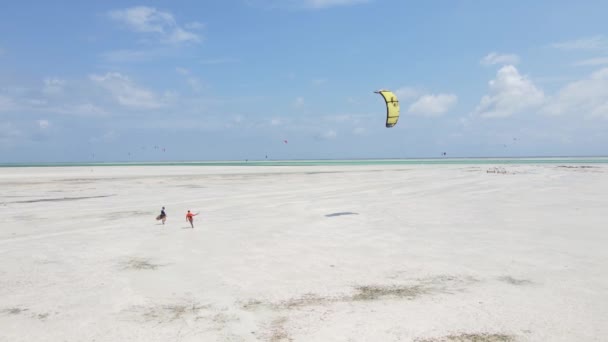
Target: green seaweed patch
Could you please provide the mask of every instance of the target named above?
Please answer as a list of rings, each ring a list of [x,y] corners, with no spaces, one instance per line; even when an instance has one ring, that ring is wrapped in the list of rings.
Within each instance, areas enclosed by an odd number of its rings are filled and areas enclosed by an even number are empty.
[[[382,300],[391,298],[412,300],[424,295],[441,294],[452,294],[452,293],[465,290],[467,286],[479,280],[469,276],[462,277],[446,275],[440,275],[431,278],[419,279],[413,284],[369,285],[365,285],[355,286],[352,294],[332,296],[321,296],[313,293],[309,293],[299,297],[278,302],[264,301],[254,299],[250,300],[242,305],[243,309],[250,310],[255,310],[261,308],[268,308],[274,310],[290,310],[305,307],[330,305],[336,303],[363,302],[367,301]]]
[[[271,325],[271,330],[269,338],[269,342],[290,342],[295,340],[290,337],[284,325],[288,322],[286,317],[281,317],[274,320]]]
[[[25,308],[13,307],[14,308],[9,308],[2,310],[2,312],[11,315],[18,315],[29,310],[30,309]]]
[[[355,288],[357,293],[352,296],[352,300],[357,301],[366,301],[382,299],[388,297],[412,299],[425,294],[429,293],[429,289],[420,285],[405,286],[393,285],[388,286],[380,285],[376,285],[374,286],[360,286]]]
[[[200,312],[209,308],[209,306],[204,305],[200,305],[197,303],[181,303],[177,304],[172,304],[162,305],[144,308],[142,315],[145,321],[150,322],[166,323],[175,321],[187,317],[193,317],[198,320]]]
[[[463,333],[456,335],[450,335],[438,338],[422,339],[416,339],[415,342],[511,342],[516,341],[515,337],[511,335],[495,333]]]
[[[134,270],[155,270],[160,267],[164,266],[164,265],[151,262],[149,259],[139,258],[132,258],[122,263],[122,265],[123,269]]]
[[[498,280],[508,283],[512,285],[516,285],[519,286],[532,284],[533,282],[529,280],[525,279],[517,279],[510,276],[501,276],[503,277],[499,277]]]

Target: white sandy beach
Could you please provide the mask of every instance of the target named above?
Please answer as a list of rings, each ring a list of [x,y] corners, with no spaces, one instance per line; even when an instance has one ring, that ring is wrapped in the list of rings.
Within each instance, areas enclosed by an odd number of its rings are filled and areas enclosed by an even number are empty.
[[[505,175],[485,172],[494,165],[424,165],[199,167],[187,166],[0,168],[0,341],[421,341],[607,341],[608,333],[608,164],[586,168],[551,165],[507,165]],[[188,208],[199,213],[191,230],[184,216]],[[163,205],[169,217],[165,226],[154,220]]]

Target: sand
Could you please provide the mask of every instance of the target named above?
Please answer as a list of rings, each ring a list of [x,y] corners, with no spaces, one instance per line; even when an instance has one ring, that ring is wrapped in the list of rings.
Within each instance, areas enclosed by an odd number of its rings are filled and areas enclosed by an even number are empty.
[[[605,341],[608,337],[608,218],[608,164],[585,168],[554,165],[503,165],[505,173],[487,173],[493,165],[367,166],[207,167],[188,166],[0,168],[0,341],[532,341]],[[192,230],[184,217],[188,209],[198,212]],[[169,218],[164,226],[155,220],[163,205]]]

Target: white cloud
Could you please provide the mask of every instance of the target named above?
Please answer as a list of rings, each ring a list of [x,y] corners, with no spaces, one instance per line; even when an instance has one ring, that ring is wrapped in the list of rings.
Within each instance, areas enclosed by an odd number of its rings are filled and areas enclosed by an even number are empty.
[[[229,58],[216,58],[214,59],[205,59],[200,61],[201,64],[208,65],[215,65],[220,64],[233,63],[238,61],[237,59]]]
[[[44,80],[43,93],[47,95],[51,95],[60,94],[62,93],[66,83],[66,81],[60,79],[52,78],[48,78]]]
[[[40,129],[45,130],[49,128],[50,126],[50,122],[47,120],[38,120],[37,122]]]
[[[236,114],[232,116],[229,120],[224,123],[224,128],[233,128],[239,126],[246,126],[246,119],[241,115]]]
[[[335,115],[323,116],[322,119],[329,122],[339,123],[352,122],[358,122],[358,118],[357,120],[354,115],[346,114],[338,114],[340,115]]]
[[[352,97],[348,97],[346,100],[347,103],[352,104],[357,104],[359,103],[356,99]]]
[[[368,0],[305,0],[304,5],[309,8],[320,9],[338,6],[342,6],[351,5],[368,2]]]
[[[167,37],[169,42],[176,43],[191,41],[196,42],[200,42],[200,37],[196,34],[185,30],[180,28],[177,28]]]
[[[182,75],[189,75],[190,73],[190,71],[188,69],[180,67],[176,67],[176,72]]]
[[[458,101],[458,97],[453,94],[428,94],[425,90],[418,87],[411,87],[407,86],[396,89],[394,92],[402,105],[407,102],[411,102],[410,103],[407,109],[409,113],[426,116],[439,116],[450,110]]]
[[[33,113],[49,113],[66,115],[85,116],[104,116],[108,114],[106,111],[99,107],[90,103],[68,103],[80,101],[78,98],[72,98],[59,102],[51,97],[59,92],[64,92],[63,87],[65,81],[53,79],[47,79],[41,91],[43,95],[48,97],[39,98],[33,97],[34,90],[20,92],[10,97],[0,95],[0,112],[18,111]],[[86,91],[92,89],[88,88]]]
[[[333,130],[330,130],[324,133],[324,137],[327,139],[333,139],[337,137],[337,133]]]
[[[171,13],[159,11],[154,8],[141,6],[121,10],[116,10],[109,13],[110,17],[115,20],[123,22],[125,24],[135,31],[140,32],[150,32],[165,33],[167,28],[175,26],[175,21]]]
[[[14,137],[20,135],[21,133],[12,123],[8,122],[0,122],[0,137]]]
[[[66,114],[71,115],[87,117],[96,117],[107,116],[108,114],[104,109],[90,103],[83,103],[81,104],[72,105],[51,109],[50,111],[62,114]]]
[[[496,79],[489,81],[490,94],[483,97],[480,103],[475,110],[474,114],[484,117],[490,118],[495,117],[507,117],[520,112],[542,105],[545,98],[543,91],[536,87],[532,81],[527,76],[521,75],[515,67],[511,65],[507,65],[498,70]]]
[[[304,105],[304,98],[302,97],[297,97],[294,102],[294,106],[298,108],[303,107]]]
[[[48,105],[48,101],[45,99],[34,98],[30,98],[28,99],[20,99],[22,100],[22,104],[24,104],[29,107],[34,108],[42,108],[47,106]]]
[[[599,117],[608,119],[608,68],[603,68],[593,73],[587,78],[570,83],[560,90],[555,96],[551,98],[547,105],[543,107],[542,114],[559,115],[568,114],[592,117]]]
[[[500,54],[495,52],[491,52],[482,59],[479,63],[485,66],[489,66],[498,64],[501,65],[514,65],[518,64],[520,60],[519,56],[512,54]]]
[[[91,75],[90,79],[96,84],[110,92],[119,103],[124,106],[136,109],[151,109],[160,107],[161,103],[154,93],[148,90],[139,87],[127,77],[120,74],[120,73],[111,72],[104,75]]]
[[[0,95],[0,112],[7,111],[15,110],[18,106],[17,105],[13,99],[9,97]]]
[[[365,128],[361,127],[357,127],[353,130],[353,134],[358,135],[365,135],[366,133],[367,132]]]
[[[272,118],[270,121],[270,125],[273,126],[278,126],[282,124],[283,122],[284,121],[279,118]]]
[[[115,51],[104,52],[101,56],[104,60],[110,62],[114,63],[131,62],[138,62],[147,61],[152,59],[156,57],[160,57],[163,53],[159,51],[132,50],[113,50]]]
[[[243,123],[244,119],[245,118],[241,115],[237,115],[235,116],[234,116],[232,120],[235,124],[239,124]]]
[[[185,26],[185,28],[193,30],[199,30],[205,28],[205,26],[203,23],[197,22],[196,21],[194,22],[186,23]]]
[[[202,91],[204,87],[201,81],[197,78],[193,77],[189,77],[186,81],[193,91],[197,92],[201,92]]]
[[[409,106],[408,112],[410,113],[422,115],[427,116],[439,116],[445,113],[456,104],[458,99],[456,95],[450,94],[431,94],[427,95],[423,95],[417,100]]]
[[[321,79],[316,79],[312,80],[313,85],[318,86],[322,85],[326,83],[327,83],[327,79],[325,79],[319,78]]]
[[[608,65],[608,57],[596,57],[598,58],[593,58],[579,61],[574,64],[576,66],[591,66]]]
[[[331,140],[336,138],[337,136],[337,132],[333,130],[328,130],[318,135],[317,134],[317,138],[324,140]]]
[[[107,143],[115,141],[119,138],[119,134],[114,131],[115,130],[111,130],[106,132],[101,136],[95,137],[93,137],[88,140],[92,143]]]
[[[346,6],[370,2],[371,0],[247,0],[247,3],[251,5],[264,7],[269,8],[284,8],[317,9],[324,9],[334,7],[342,6]]]
[[[186,81],[193,91],[198,92],[202,91],[203,87],[204,87],[201,81],[197,78],[193,76],[191,76],[191,74],[190,70],[184,68],[178,67],[177,66],[176,70],[180,75],[187,76]]]
[[[201,38],[198,34],[188,31],[179,26],[174,17],[170,12],[161,11],[151,7],[141,6],[120,10],[116,10],[109,13],[110,18],[124,24],[132,30],[141,33],[157,34],[163,42],[177,43],[190,42],[200,42]]]
[[[4,148],[8,147],[14,143],[22,136],[22,132],[10,122],[0,122],[0,148]]]
[[[400,101],[402,100],[406,100],[415,98],[420,96],[422,92],[419,89],[411,87],[402,87],[395,90],[395,93]]]
[[[599,50],[608,48],[608,39],[600,35],[591,37],[583,38],[575,40],[560,42],[552,44],[551,43],[551,47],[559,49],[568,50]]]
[[[102,140],[105,141],[114,141],[120,136],[114,131],[112,130],[107,132],[102,136]]]

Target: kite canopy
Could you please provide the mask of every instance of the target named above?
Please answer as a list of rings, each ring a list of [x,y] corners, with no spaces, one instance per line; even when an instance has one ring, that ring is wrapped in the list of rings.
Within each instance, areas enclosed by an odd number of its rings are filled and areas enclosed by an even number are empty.
[[[374,91],[382,96],[386,102],[387,112],[386,127],[389,128],[395,126],[397,123],[399,116],[400,109],[398,100],[396,96],[393,92],[385,90]]]

